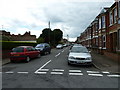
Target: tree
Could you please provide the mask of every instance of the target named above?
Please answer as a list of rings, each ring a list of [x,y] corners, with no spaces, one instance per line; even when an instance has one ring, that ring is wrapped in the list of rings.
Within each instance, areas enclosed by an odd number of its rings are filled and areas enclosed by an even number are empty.
[[[44,41],[44,38],[40,37],[37,39],[37,43],[44,43],[45,39]]]
[[[63,36],[63,32],[59,29],[54,29],[53,32],[54,36],[53,34],[54,38],[55,45],[56,44],[58,44],[59,40],[60,42]]]
[[[54,46],[59,43],[59,40],[60,42],[63,36],[63,32],[59,29],[54,29],[53,32],[50,28],[46,28],[44,29],[43,29],[42,33],[37,40],[38,43],[44,42],[45,43],[49,43]]]
[[[11,41],[11,38],[7,36],[3,35],[2,34],[2,38],[0,38],[2,41]],[[1,37],[1,36],[0,35],[0,37]]]
[[[52,32],[51,29],[47,28],[46,28],[42,31],[42,35],[41,33],[40,37],[44,38],[44,42],[49,43],[50,43],[52,38],[51,37]]]

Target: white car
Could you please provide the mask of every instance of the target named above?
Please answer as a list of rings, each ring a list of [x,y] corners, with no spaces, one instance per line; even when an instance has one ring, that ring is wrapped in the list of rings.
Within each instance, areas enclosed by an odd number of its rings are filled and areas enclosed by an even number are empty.
[[[83,47],[79,46],[76,46],[72,47],[72,49],[70,51],[68,58],[68,66],[69,64],[73,64],[86,65],[92,65],[92,59],[90,54],[86,47],[82,46]]]
[[[61,44],[59,44],[55,47],[58,49],[62,49],[63,47],[63,45]]]

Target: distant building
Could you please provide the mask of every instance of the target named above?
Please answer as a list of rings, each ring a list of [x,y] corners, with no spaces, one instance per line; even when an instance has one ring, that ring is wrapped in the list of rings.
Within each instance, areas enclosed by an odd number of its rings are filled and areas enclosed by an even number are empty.
[[[29,32],[25,32],[23,35],[19,34],[18,35],[10,34],[11,33],[4,30],[0,30],[0,35],[2,35],[10,37],[12,41],[21,41],[32,42],[36,42],[36,35],[31,35],[31,34],[30,30]]]

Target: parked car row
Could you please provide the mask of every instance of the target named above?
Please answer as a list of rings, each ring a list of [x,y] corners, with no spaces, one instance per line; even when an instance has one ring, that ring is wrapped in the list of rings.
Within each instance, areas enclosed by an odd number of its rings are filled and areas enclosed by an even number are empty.
[[[31,59],[37,57],[41,57],[42,54],[44,54],[44,55],[49,53],[50,55],[51,51],[51,48],[49,44],[45,43],[40,43],[42,44],[38,44],[36,47],[30,46],[20,46],[13,48],[10,54],[10,60],[11,62],[18,61],[24,61],[29,62],[30,60]]]

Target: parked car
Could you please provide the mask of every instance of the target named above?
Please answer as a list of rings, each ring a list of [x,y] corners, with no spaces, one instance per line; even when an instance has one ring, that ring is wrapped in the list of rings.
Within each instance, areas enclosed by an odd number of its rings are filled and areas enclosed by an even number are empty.
[[[92,65],[92,59],[91,55],[87,49],[86,47],[82,46],[73,46],[71,50],[70,51],[68,58],[68,65],[71,64],[85,65]]]
[[[69,45],[65,44],[64,43],[63,47],[67,47]]]
[[[50,55],[51,51],[51,48],[49,44],[45,43],[40,43],[42,44],[37,44],[37,46],[35,48],[41,52],[41,54],[46,55],[48,52]]]
[[[29,62],[31,58],[40,57],[41,56],[40,51],[36,50],[34,47],[30,46],[19,46],[17,47],[12,49],[12,50],[10,54],[10,61],[12,62],[17,61],[21,61],[26,60],[24,61]]]
[[[62,49],[63,47],[63,45],[61,44],[59,44],[55,47],[58,49]]]

